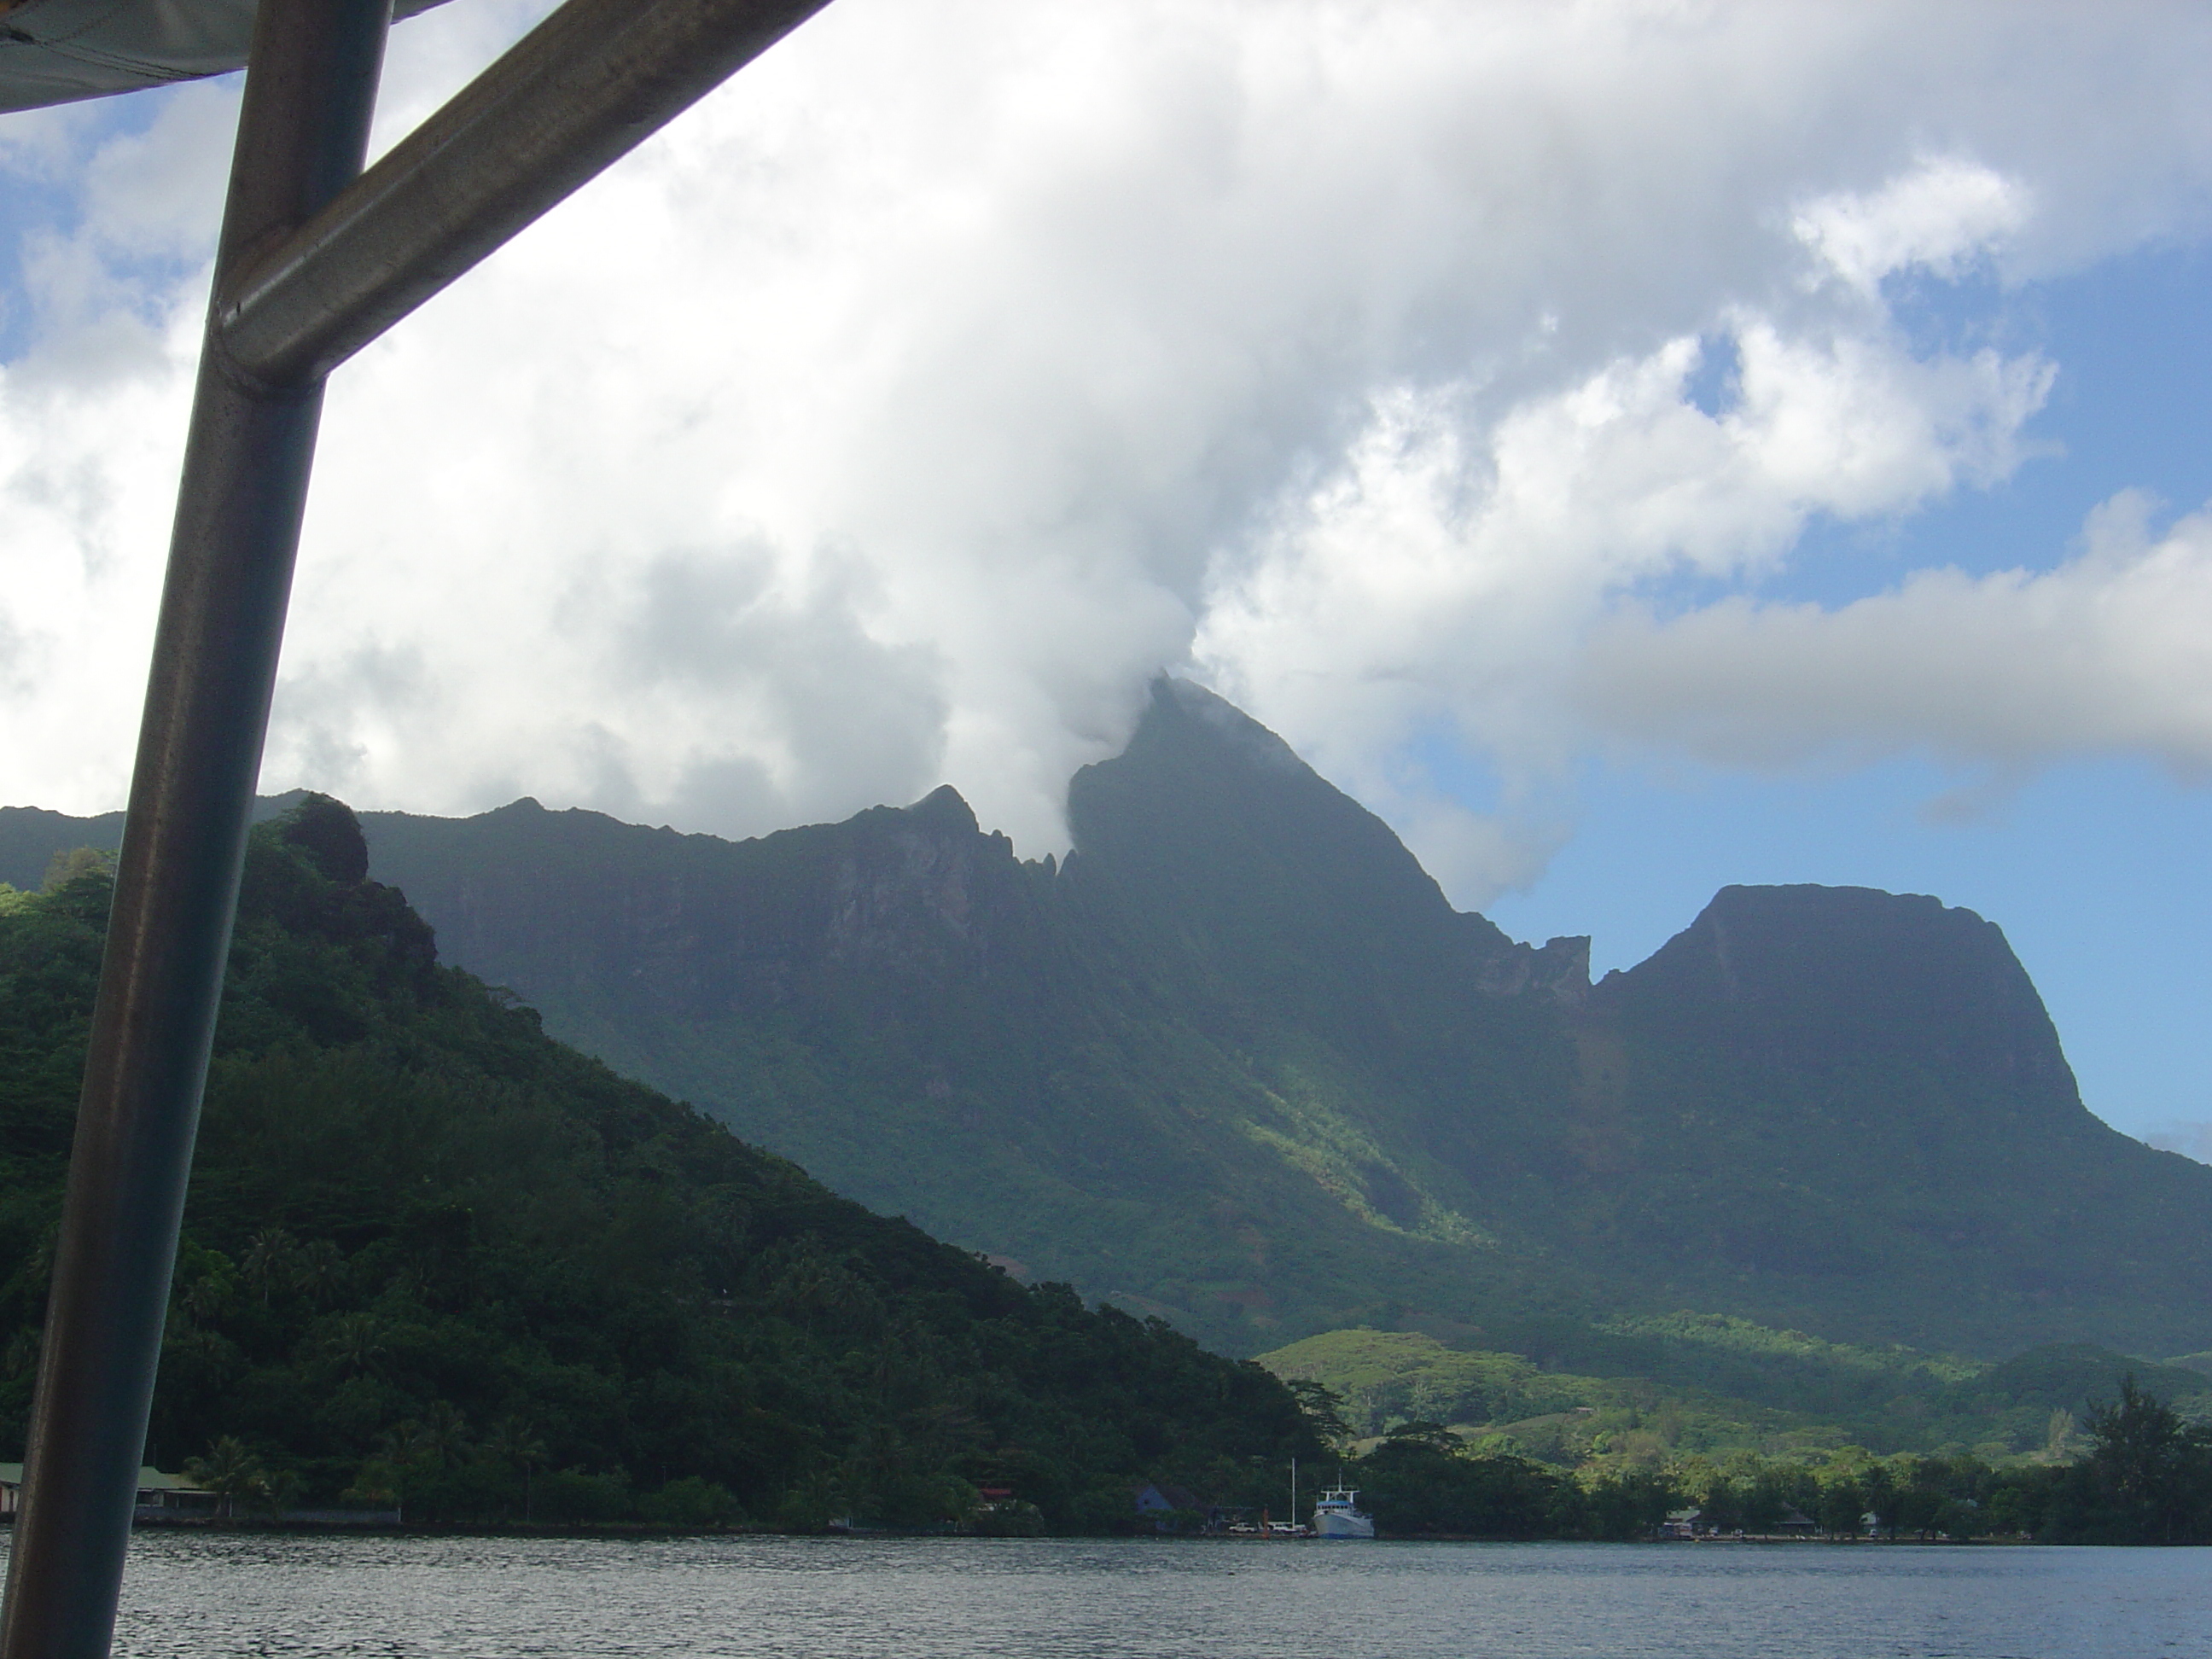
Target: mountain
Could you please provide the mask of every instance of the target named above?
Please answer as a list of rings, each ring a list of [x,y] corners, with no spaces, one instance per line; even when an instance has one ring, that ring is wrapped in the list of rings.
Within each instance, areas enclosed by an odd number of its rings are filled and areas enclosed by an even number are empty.
[[[1272,1328],[1286,1298],[1303,1316],[1354,1321],[1429,1278],[1437,1299],[1453,1295],[1463,1267],[1437,1242],[1373,1222],[1282,1154],[1298,1122],[1139,939],[1121,939],[1100,916],[1115,908],[1073,859],[1065,871],[1018,862],[1004,838],[981,834],[959,797],[943,790],[917,805],[736,845],[519,805],[457,825],[367,816],[374,857],[438,908],[446,949],[534,1004],[552,1029],[629,1073],[649,1079],[830,1178],[837,1189],[1042,1279],[1064,1279],[1230,1346]]]
[[[1580,1103],[1593,1156],[1637,1173],[1632,1188],[1609,1182],[1606,1210],[1583,1221],[1583,1237],[1671,1242],[1668,1290],[1768,1319],[1815,1304],[1832,1328],[1996,1352],[2032,1342],[2090,1336],[2135,1352],[2192,1349],[2196,1303],[2212,1282],[2212,1170],[2120,1135],[2084,1109],[2052,1023],[1996,926],[1932,899],[1841,888],[1724,889],[1692,926],[1641,965],[1597,987],[1581,1028]]]
[[[1689,928],[1637,968],[1589,988],[1582,940],[1514,947],[1480,917],[1455,915],[1386,827],[1309,771],[1278,740],[1219,701],[1185,687],[1164,688],[1125,755],[1078,775],[1070,792],[1074,874],[1115,897],[1094,913],[1153,963],[1174,962],[1184,1006],[1206,1030],[1234,1032],[1279,1097],[1316,1099],[1333,1121],[1304,1137],[1306,1158],[1356,1130],[1381,1156],[1334,1174],[1379,1215],[1404,1225],[1437,1218],[1633,1306],[1713,1310],[1859,1342],[1898,1342],[1987,1354],[2086,1336],[2137,1352],[2194,1348],[2212,1283],[2212,1170],[2121,1136],[2084,1109],[2049,1017],[1997,927],[1930,898],[1817,887],[1724,890]],[[1494,1324],[1478,1305],[1457,1316]]]
[[[1425,1330],[1462,1349],[1511,1352],[1579,1373],[1672,1377],[1755,1394],[1771,1374],[1712,1334],[1745,1319],[1843,1345],[1897,1345],[1994,1358],[2040,1344],[2087,1341],[2150,1355],[2212,1349],[2212,1170],[2130,1141],[2085,1111],[2040,1000],[1994,925],[1931,899],[1840,888],[1729,888],[1647,963],[1589,984],[1585,940],[1516,945],[1481,916],[1457,913],[1384,823],[1316,775],[1273,734],[1198,687],[1163,680],[1127,750],[1071,781],[1069,858],[1024,863],[952,793],[736,844],[522,802],[467,820],[364,814],[375,875],[406,890],[452,957],[538,1007],[550,1031],[713,1115],[855,1198],[1040,1279],[1060,1279],[1243,1353],[1349,1327]]]
[[[125,816],[120,811],[92,817],[76,817],[40,807],[0,807],[0,884],[24,891],[34,890],[42,884],[56,856],[87,846],[112,854],[119,847]]]
[[[537,1013],[438,960],[430,930],[394,889],[368,879],[368,851],[350,811],[311,795],[252,835],[186,1214],[149,1451],[168,1464],[204,1453],[231,1475],[258,1464],[270,1490],[329,1504],[349,1494],[421,1518],[754,1520],[817,1529],[833,1514],[909,1526],[976,1512],[979,1486],[1011,1486],[1031,1528],[1126,1525],[1132,1480],[1177,1479],[1226,1498],[1269,1490],[1279,1459],[1320,1452],[1290,1394],[1259,1368],[1220,1358],[1164,1325],[1086,1309],[1064,1285],[1024,1286],[969,1255],[833,1194],[789,1163],[544,1035]],[[92,869],[35,896],[0,890],[0,1444],[20,1446],[107,902],[107,875]]]

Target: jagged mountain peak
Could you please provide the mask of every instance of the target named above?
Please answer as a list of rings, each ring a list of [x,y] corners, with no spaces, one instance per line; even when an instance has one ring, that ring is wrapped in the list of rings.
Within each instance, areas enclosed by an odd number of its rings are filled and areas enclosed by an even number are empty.
[[[1163,674],[1153,682],[1150,705],[1129,747],[1170,740],[1171,733],[1194,734],[1236,753],[1247,764],[1293,775],[1316,775],[1282,738],[1230,702],[1192,680]]]
[[[980,824],[971,806],[954,787],[942,784],[904,810],[915,823],[971,834],[980,834]]]
[[[1485,918],[1455,913],[1438,885],[1384,821],[1320,775],[1274,733],[1220,697],[1188,681],[1164,676],[1153,682],[1151,702],[1121,755],[1082,769],[1070,782],[1068,822],[1084,872],[1096,880],[1104,860],[1127,892],[1242,933],[1255,927],[1371,949],[1385,937],[1420,940],[1419,950],[1480,960],[1511,951],[1511,941]]]
[[[2056,1030],[2032,981],[1999,927],[1969,909],[1946,906],[1936,897],[1856,887],[1796,884],[1724,887],[1690,926],[1632,970],[1609,975],[1597,994],[1600,1006],[1666,1011],[1666,1017],[1735,1031],[1732,1041],[1841,1062],[1847,1058],[1911,1054],[2007,1079],[2018,1092],[2012,1110],[2031,1099],[2070,1117],[2084,1115]]]

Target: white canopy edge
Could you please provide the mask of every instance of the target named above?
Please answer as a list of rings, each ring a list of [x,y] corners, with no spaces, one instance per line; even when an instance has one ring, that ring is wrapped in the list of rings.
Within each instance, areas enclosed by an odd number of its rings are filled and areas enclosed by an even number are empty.
[[[255,9],[254,0],[0,0],[0,113],[73,101],[230,72],[245,66]],[[398,0],[393,15],[402,19],[428,9],[442,0]]]

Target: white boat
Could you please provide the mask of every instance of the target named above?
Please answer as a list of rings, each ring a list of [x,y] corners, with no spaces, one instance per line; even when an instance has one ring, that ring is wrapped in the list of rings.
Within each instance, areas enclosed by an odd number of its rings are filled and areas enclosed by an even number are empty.
[[[1376,1535],[1373,1517],[1356,1509],[1357,1489],[1326,1488],[1316,1503],[1313,1520],[1313,1535],[1323,1539],[1371,1539]]]

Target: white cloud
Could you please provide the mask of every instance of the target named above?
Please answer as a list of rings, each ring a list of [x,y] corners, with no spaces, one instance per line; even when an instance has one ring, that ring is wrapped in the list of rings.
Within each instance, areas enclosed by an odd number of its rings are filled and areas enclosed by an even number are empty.
[[[1872,192],[1837,192],[1810,202],[1796,215],[1791,226],[1795,234],[1845,283],[1870,296],[1891,274],[1917,266],[1945,279],[1959,276],[1978,258],[1991,254],[2019,232],[2032,216],[2023,185],[1966,158],[1932,158]]]
[[[2202,1121],[2172,1121],[2160,1125],[2142,1137],[2147,1144],[2157,1149],[2179,1153],[2201,1163],[2212,1164],[2212,1124]]]
[[[2047,573],[2012,570],[1975,578],[1949,568],[1915,572],[1894,590],[1838,608],[1765,604],[1739,595],[1670,619],[1626,607],[1596,630],[1583,663],[1582,702],[1604,731],[1632,742],[1674,747],[1720,764],[1767,769],[1919,750],[2013,776],[2063,757],[2118,751],[2152,756],[2188,782],[2212,781],[2212,515],[2191,515],[2156,538],[2147,530],[2148,503],[2132,495],[2115,498],[2091,517],[2081,556]]]
[[[2197,9],[1988,7],[1402,3],[844,0],[339,374],[331,395],[266,780],[331,787],[367,804],[467,811],[521,791],[736,834],[911,796],[947,776],[1032,852],[1056,844],[1063,779],[1119,742],[1150,672],[1189,660],[1400,819],[1469,898],[1530,877],[1571,821],[1559,781],[1596,698],[1585,639],[1641,643],[1620,599],[1682,572],[1730,587],[1774,567],[1810,515],[1897,515],[2016,466],[2051,370],[2033,355],[1915,356],[1881,307],[1881,276],[1911,264],[1942,277],[1988,258],[2022,281],[2160,236],[2201,234],[2212,174],[2212,25]],[[88,810],[121,798],[175,466],[228,88],[168,94],[152,136],[86,118],[0,124],[0,170],[83,177],[82,216],[35,244],[32,347],[0,369],[0,715],[21,738],[0,755],[0,796]],[[419,117],[529,11],[446,7],[398,31],[380,143]],[[1406,744],[1430,732],[1506,764],[1509,797],[1494,819],[1453,808]],[[1718,405],[1692,391],[1725,361],[1733,388]],[[1808,256],[1839,279],[1807,287]]]
[[[1790,337],[1762,317],[1735,319],[1741,395],[1729,410],[1709,416],[1686,395],[1701,348],[1680,338],[1484,423],[1462,392],[1384,396],[1343,468],[1286,509],[1246,556],[1224,558],[1195,651],[1213,679],[1400,819],[1451,854],[1457,890],[1484,897],[1536,875],[1559,832],[1546,786],[1573,741],[1562,715],[1577,662],[1607,662],[1618,647],[1583,643],[1611,595],[1680,568],[1723,580],[1767,565],[1815,512],[1852,517],[1905,511],[1964,479],[2002,476],[2017,458],[2020,428],[2043,398],[2049,371],[2033,359],[1915,360],[1887,335]],[[1506,766],[1512,817],[1527,821],[1534,837],[1466,820],[1390,761],[1402,736],[1439,717],[1476,734]]]

